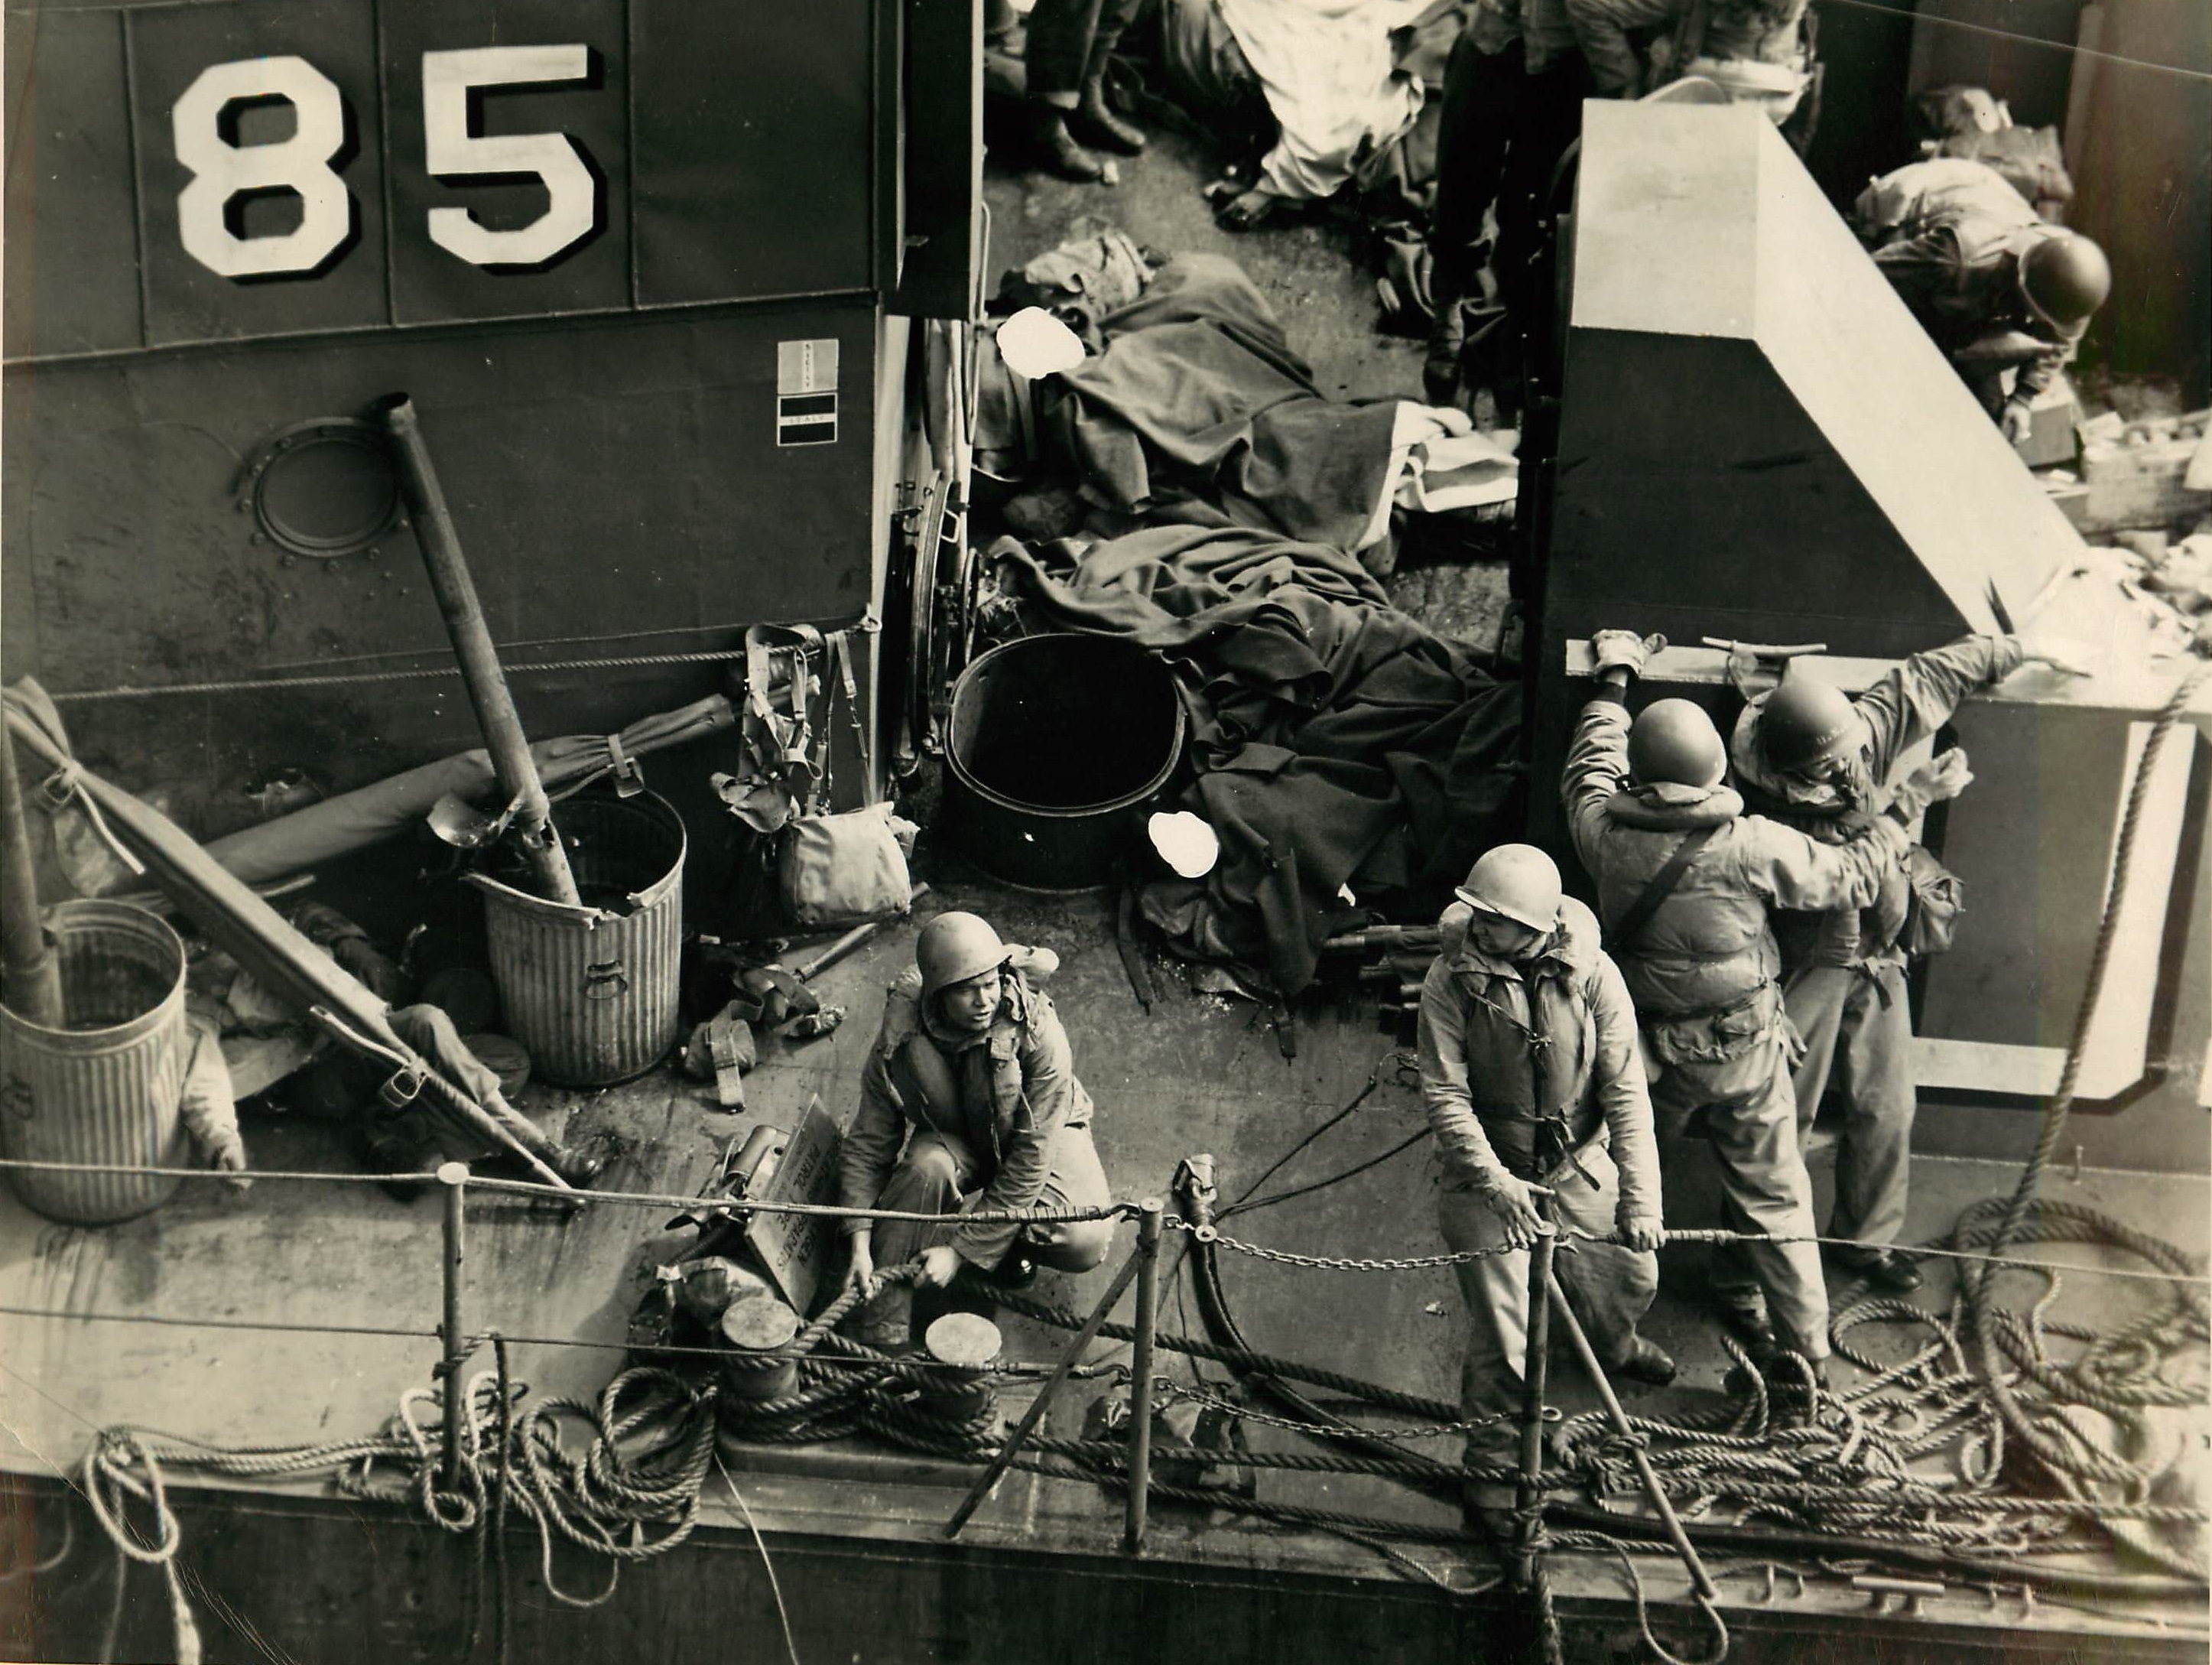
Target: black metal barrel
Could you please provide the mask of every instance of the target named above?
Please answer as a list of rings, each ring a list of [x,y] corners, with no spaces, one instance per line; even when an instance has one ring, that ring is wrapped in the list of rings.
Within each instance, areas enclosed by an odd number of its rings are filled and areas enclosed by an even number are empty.
[[[1045,891],[1080,890],[1108,882],[1117,856],[1137,832],[1142,812],[1170,780],[1182,755],[1186,721],[1172,675],[1153,653],[1119,637],[1055,633],[1009,642],[976,658],[956,684],[948,728],[945,812],[952,840],[977,867],[1006,882]]]

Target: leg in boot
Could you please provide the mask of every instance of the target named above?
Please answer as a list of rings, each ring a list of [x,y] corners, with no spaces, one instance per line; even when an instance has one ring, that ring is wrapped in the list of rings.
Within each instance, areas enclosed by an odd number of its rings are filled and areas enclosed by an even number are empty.
[[[1109,63],[1121,38],[1138,10],[1141,0],[1094,0],[1091,21],[1085,48],[1075,129],[1083,140],[1125,155],[1136,155],[1145,148],[1146,136],[1141,130],[1116,114],[1107,102],[1104,82]]]
[[[1081,91],[1079,103],[1073,120],[1073,127],[1085,141],[1126,155],[1136,155],[1144,149],[1147,137],[1140,129],[1115,114],[1106,101],[1103,82],[1104,59],[1098,57]]]
[[[1068,131],[1067,120],[1080,106],[1102,20],[1103,0],[1038,0],[1028,20],[1025,70],[1029,101],[1025,110],[1032,152],[1040,162],[1065,177],[1080,181],[1096,180],[1103,176],[1103,164]]]
[[[1422,373],[1425,399],[1434,407],[1453,406],[1459,393],[1461,379],[1461,357],[1464,339],[1464,317],[1457,297],[1447,300],[1439,293],[1431,323]],[[1445,268],[1443,259],[1437,260],[1437,271],[1440,275]]]
[[[1034,159],[1060,176],[1080,183],[1100,180],[1104,172],[1102,161],[1074,139],[1066,125],[1067,113],[1056,106],[1032,100],[1025,110]]]
[[[900,1220],[878,1222],[873,1231],[873,1255],[878,1269],[886,1271],[916,1259],[925,1250],[951,1239],[964,1186],[973,1171],[966,1150],[956,1141],[932,1132],[915,1135],[886,1181],[876,1205],[889,1211],[948,1216],[944,1225]],[[860,1308],[854,1321],[858,1339],[884,1351],[906,1345],[916,1304],[910,1284],[886,1284]]]

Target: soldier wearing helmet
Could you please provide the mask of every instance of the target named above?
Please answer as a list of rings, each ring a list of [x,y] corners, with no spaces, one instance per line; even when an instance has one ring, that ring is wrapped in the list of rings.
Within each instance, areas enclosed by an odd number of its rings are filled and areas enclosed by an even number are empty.
[[[1607,1369],[1659,1385],[1674,1377],[1674,1361],[1637,1332],[1656,1290],[1662,1207],[1652,1115],[1637,1041],[1635,1012],[1619,971],[1600,948],[1598,921],[1584,904],[1565,896],[1551,857],[1527,845],[1504,845],[1481,857],[1440,919],[1441,949],[1424,983],[1418,1025],[1419,1062],[1425,1104],[1442,1161],[1441,1230],[1454,1253],[1510,1249],[1455,1267],[1471,1322],[1460,1402],[1466,1419],[1504,1418],[1469,1433],[1468,1464],[1511,1466],[1527,1345],[1529,1245],[1546,1227],[1538,1197],[1551,1198],[1557,1223],[1578,1235],[1574,1253],[1559,1257],[1558,1273],[1577,1316]],[[1511,1485],[1471,1480],[1466,1502],[1479,1516],[1510,1507]],[[1619,1232],[1620,1244],[1587,1241]]]
[[[1778,822],[1744,814],[1741,797],[1723,784],[1727,751],[1704,710],[1684,699],[1658,700],[1630,723],[1625,692],[1659,642],[1608,630],[1593,637],[1601,683],[1580,718],[1561,784],[1573,845],[1595,883],[1608,945],[1634,1000],[1653,1076],[1650,1098],[1662,1125],[1680,1130],[1699,1112],[1721,1170],[1724,1224],[1737,1231],[1802,1240],[1813,1235],[1811,1189],[1800,1149],[1790,1071],[1797,1049],[1779,991],[1779,955],[1767,918],[1770,906],[1820,910],[1866,906],[1906,846],[1902,825],[1885,815],[1850,842],[1825,845]],[[1723,1310],[1765,1365],[1787,1349],[1822,1376],[1829,1351],[1827,1302],[1815,1246],[1802,1241],[1716,1254],[1710,1284]]]
[[[1881,271],[2011,441],[2027,437],[2033,404],[2074,354],[2090,319],[2109,295],[2112,275],[2101,248],[2087,238],[2042,220],[2025,198],[1987,163],[1946,156],[1913,163],[1870,183],[1854,207],[1855,223]],[[2002,381],[2008,369],[2016,372],[2008,393]]]
[[[1832,1079],[1843,1098],[1845,1122],[1837,1156],[1835,1205],[1828,1235],[1882,1247],[1835,1249],[1835,1262],[1892,1294],[1910,1293],[1922,1280],[1911,1262],[1892,1251],[1905,1222],[1911,1132],[1917,1107],[1902,934],[1912,894],[1905,865],[1885,865],[1871,902],[1824,913],[1782,912],[1774,920],[1785,979],[1785,1007],[1806,1047],[1793,1081],[1802,1141]],[[1911,657],[1856,698],[1796,671],[1746,705],[1730,738],[1731,780],[1750,808],[1832,846],[1843,845],[1860,824],[1901,799],[1909,819],[1927,803],[1952,798],[1971,781],[1963,752],[1954,749],[1893,789],[1889,779],[1904,754],[1942,729],[1967,695],[2006,678],[2027,658],[2071,669],[2049,648],[2012,636],[1976,636]]]
[[[1097,1265],[1111,1247],[1111,1220],[1027,1224],[958,1221],[970,1197],[976,1213],[1103,1207],[1111,1194],[1091,1135],[1092,1101],[1073,1072],[1067,1040],[1042,984],[1058,967],[1051,951],[1006,944],[981,917],[955,911],[932,918],[918,936],[915,963],[890,988],[882,1027],[863,1071],[860,1107],[845,1135],[841,1160],[841,1200],[848,1206],[945,1216],[945,1224],[850,1219],[844,1223],[851,1255],[847,1284],[869,1295],[859,1325],[864,1339],[889,1348],[909,1339],[911,1290],[878,1283],[875,1269],[920,1259],[923,1287],[941,1291],[963,1271],[1018,1282],[1033,1264],[1077,1272]]]

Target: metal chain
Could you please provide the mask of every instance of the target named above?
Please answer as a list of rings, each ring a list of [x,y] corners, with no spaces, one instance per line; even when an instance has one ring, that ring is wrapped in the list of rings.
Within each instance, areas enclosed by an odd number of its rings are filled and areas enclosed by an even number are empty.
[[[1179,1217],[1169,1217],[1165,1223],[1170,1228],[1190,1232],[1196,1241],[1213,1244],[1255,1259],[1310,1268],[1369,1272],[1392,1272],[1450,1266],[1525,1251],[1504,1246],[1435,1255],[1397,1258],[1367,1258],[1312,1255],[1268,1247],[1226,1235],[1212,1226],[1196,1225]]]
[[[1209,1225],[1198,1225],[1181,1217],[1166,1217],[1167,1228],[1189,1232],[1197,1241],[1212,1243],[1250,1258],[1314,1269],[1365,1272],[1398,1272],[1453,1266],[1526,1251],[1505,1246],[1424,1256],[1389,1258],[1315,1255],[1273,1248],[1231,1236]],[[1667,1229],[1662,1233],[1662,1244],[1809,1243],[1832,1247],[1872,1248],[1889,1247],[1868,1241],[1809,1235],[1773,1235],[1715,1229]],[[2180,1270],[2150,1272],[2104,1266],[2068,1266],[2065,1272],[2124,1280],[2212,1286],[2212,1277]],[[1911,1255],[1993,1265],[2041,1272],[2057,1270],[2045,1262],[1923,1245],[1906,1250]],[[1559,1229],[1563,1250],[1582,1242],[1618,1247],[1618,1235],[1588,1233],[1568,1227]]]

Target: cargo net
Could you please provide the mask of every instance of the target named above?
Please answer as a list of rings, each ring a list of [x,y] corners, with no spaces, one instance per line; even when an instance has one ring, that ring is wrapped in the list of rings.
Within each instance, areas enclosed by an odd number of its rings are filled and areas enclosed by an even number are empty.
[[[993,1304],[1073,1336],[1054,1366],[884,1351],[838,1332],[864,1295],[849,1290],[779,1346],[649,1345],[593,1400],[528,1401],[508,1363],[511,1345],[624,1345],[447,1329],[439,1386],[410,1391],[381,1434],[341,1443],[234,1450],[128,1427],[102,1430],[83,1461],[83,1491],[121,1561],[158,1566],[167,1581],[181,1659],[200,1656],[164,1470],[191,1469],[242,1478],[328,1473],[346,1495],[409,1501],[441,1528],[477,1536],[502,1651],[510,1527],[535,1530],[544,1587],[557,1602],[593,1607],[613,1595],[622,1564],[667,1553],[696,1529],[710,1473],[751,1520],[723,1455],[764,1445],[867,1437],[981,1471],[948,1527],[956,1532],[1010,1467],[1104,1487],[1124,1499],[1130,1547],[1140,1546],[1152,1501],[1186,1503],[1339,1535],[1371,1548],[1403,1573],[1462,1596],[1503,1579],[1529,1598],[1536,1654],[1559,1656],[1545,1563],[1553,1552],[1603,1553],[1620,1570],[1652,1655],[1676,1662],[1656,1632],[1635,1540],[1667,1539],[1683,1564],[1715,1664],[1729,1650],[1718,1579],[1751,1579],[1739,1601],[1773,1601],[1783,1580],[1841,1579],[1907,1602],[1965,1591],[2017,1601],[2029,1626],[2037,1600],[2124,1613],[2136,1602],[2203,1604],[2205,1514],[2187,1490],[2199,1453],[2211,1319],[2203,1268],[2174,1246],[2086,1207],[2045,1198],[2125,894],[2148,765],[2195,692],[2192,676],[2158,719],[2122,824],[2114,878],[2065,1069],[2014,1194],[1970,1206],[1945,1240],[1911,1251],[1959,1270],[1947,1309],[1867,1297],[1834,1313],[1830,1341],[1857,1377],[1838,1387],[1755,1369],[1740,1347],[1721,1403],[1689,1415],[1630,1415],[1583,1353],[1605,1409],[1567,1416],[1536,1392],[1520,1418],[1462,1419],[1455,1406],[1247,1345],[1219,1282],[1223,1253],[1308,1272],[1402,1274],[1460,1264],[1485,1252],[1368,1259],[1273,1248],[1223,1231],[1220,1222],[1347,1178],[1415,1141],[1315,1184],[1252,1196],[1287,1159],[1353,1111],[1377,1083],[1297,1144],[1217,1219],[1210,1174],[1187,1162],[1172,1216],[1158,1202],[970,1219],[1136,1219],[1139,1245],[1087,1318],[1000,1288]],[[1504,1525],[1363,1515],[1261,1495],[1266,1473],[1375,1476],[1455,1504],[1470,1480],[1516,1490]],[[1076,1439],[1041,1433],[1044,1407],[1076,1376],[1111,1376],[1127,1391]],[[566,1191],[470,1176],[467,1190],[542,1195],[562,1206],[694,1207],[694,1198]],[[1519,1463],[1471,1467],[1427,1443],[1516,1422]],[[1176,1295],[1187,1273],[1210,1334],[1194,1337],[1160,1327],[1161,1261],[1172,1253]],[[2053,1315],[2063,1290],[2090,1278],[2122,1316],[2093,1327]],[[2141,1264],[2059,1266],[2033,1251],[2087,1244]],[[605,1564],[597,1588],[574,1589],[556,1557],[579,1551]],[[1261,1428],[1310,1437],[1319,1450],[1261,1450],[1248,1436]],[[749,1201],[757,1211],[900,1218],[880,1211]],[[1013,1381],[1030,1390],[1027,1409],[1010,1430],[1000,1395]],[[1577,1251],[1571,1235],[1526,1251],[1535,1266]],[[1153,1369],[1162,1350],[1191,1362],[1188,1382]],[[1677,1231],[1669,1241],[1759,1241],[1726,1231]],[[341,1330],[137,1315],[129,1321]],[[1128,1363],[1085,1356],[1097,1339],[1131,1347]],[[256,1179],[375,1183],[375,1177],[301,1174]],[[2168,1609],[2154,1619],[2167,1635],[2203,1634]],[[1137,1322],[1109,1319],[1133,1281]],[[1563,1299],[1530,1307],[1550,1311],[1581,1341]],[[1229,1381],[1201,1380],[1200,1362],[1225,1367]],[[463,1375],[489,1343],[493,1368]]]

